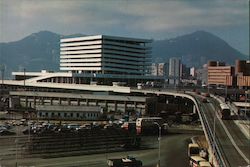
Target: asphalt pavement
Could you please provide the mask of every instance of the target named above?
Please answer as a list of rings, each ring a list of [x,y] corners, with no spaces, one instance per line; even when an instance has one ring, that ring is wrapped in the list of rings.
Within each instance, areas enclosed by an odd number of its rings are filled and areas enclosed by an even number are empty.
[[[144,144],[149,148],[135,151],[128,151],[109,153],[95,154],[89,155],[75,156],[55,158],[50,158],[46,159],[40,158],[34,158],[20,157],[19,154],[17,160],[15,158],[15,152],[13,152],[14,145],[12,140],[12,146],[7,147],[1,144],[1,137],[0,140],[0,167],[14,167],[17,162],[18,166],[35,167],[80,167],[84,166],[89,167],[107,167],[107,162],[106,164],[107,159],[112,158],[122,158],[128,156],[128,155],[133,156],[142,161],[144,167],[155,167],[157,163],[158,159],[158,143],[157,136],[150,137],[146,137],[142,140],[144,140]],[[161,141],[161,165],[164,166],[189,167],[188,166],[187,145],[193,135],[191,134],[178,134],[172,135],[164,136]],[[2,148],[3,148],[10,153],[12,150],[11,158],[4,159],[7,157],[1,156],[6,153],[4,153]]]

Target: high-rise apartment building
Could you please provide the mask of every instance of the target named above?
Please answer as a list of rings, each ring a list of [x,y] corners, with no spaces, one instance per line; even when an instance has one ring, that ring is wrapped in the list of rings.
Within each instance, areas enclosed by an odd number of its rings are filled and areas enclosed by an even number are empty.
[[[179,78],[181,75],[181,62],[179,58],[170,58],[169,61],[169,76],[172,77]]]
[[[151,68],[151,75],[156,76],[158,76],[167,77],[169,73],[168,71],[169,71],[168,63],[152,63]]]
[[[169,74],[169,68],[168,63],[159,63],[158,66],[158,76],[162,76],[167,77]]]
[[[158,76],[158,63],[152,63],[151,68],[151,75],[156,76]]]

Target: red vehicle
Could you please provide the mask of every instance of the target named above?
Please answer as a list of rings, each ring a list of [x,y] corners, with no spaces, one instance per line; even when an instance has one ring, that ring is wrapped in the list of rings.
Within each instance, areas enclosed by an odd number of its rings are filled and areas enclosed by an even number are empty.
[[[160,126],[161,125],[165,122],[164,121],[161,117],[145,117],[143,118],[137,118],[136,123],[136,128],[137,134],[148,134],[153,132],[157,132],[155,130],[157,125],[156,124],[157,122]],[[157,129],[158,131],[158,126]]]

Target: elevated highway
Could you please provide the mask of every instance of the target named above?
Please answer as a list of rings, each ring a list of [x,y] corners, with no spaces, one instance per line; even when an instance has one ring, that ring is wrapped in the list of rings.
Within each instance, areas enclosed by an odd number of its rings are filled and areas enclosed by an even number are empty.
[[[149,94],[160,95],[166,95],[170,96],[187,98],[193,101],[194,104],[199,116],[206,138],[210,146],[210,154],[214,155],[212,160],[215,166],[228,166],[230,167],[245,166],[249,165],[250,149],[250,142],[241,131],[237,125],[235,124],[233,120],[223,120],[219,119],[216,113],[218,109],[218,101],[212,98],[209,98],[209,103],[203,103],[201,97],[198,95],[183,91],[176,92],[167,90],[167,91],[155,89],[156,90],[132,89],[134,88],[125,87],[90,85],[74,84],[42,83],[38,83],[26,82],[26,86],[37,88],[38,87],[45,88],[55,88],[69,90],[77,90],[100,91],[107,91],[126,94],[135,93]],[[5,84],[9,85],[22,86],[23,82],[19,81],[13,82],[9,82],[5,81]]]
[[[207,140],[209,144],[210,148],[209,152],[213,155],[210,161],[215,165],[213,166],[232,167],[245,166],[249,165],[250,151],[250,140],[243,134],[239,128],[235,123],[234,120],[222,120],[218,117],[217,112],[219,109],[219,102],[213,98],[209,98],[207,103],[202,102],[202,98],[198,95],[194,94],[190,92],[169,92],[157,90],[131,90],[131,92],[140,92],[146,94],[168,95],[177,96],[185,98],[188,98],[193,101],[195,105]]]

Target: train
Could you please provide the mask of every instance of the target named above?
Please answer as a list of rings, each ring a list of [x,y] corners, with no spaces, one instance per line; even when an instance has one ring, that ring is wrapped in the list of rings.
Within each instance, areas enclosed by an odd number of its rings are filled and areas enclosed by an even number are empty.
[[[226,103],[220,103],[220,107],[218,113],[221,119],[225,120],[230,119],[231,115],[231,111],[229,107]]]

